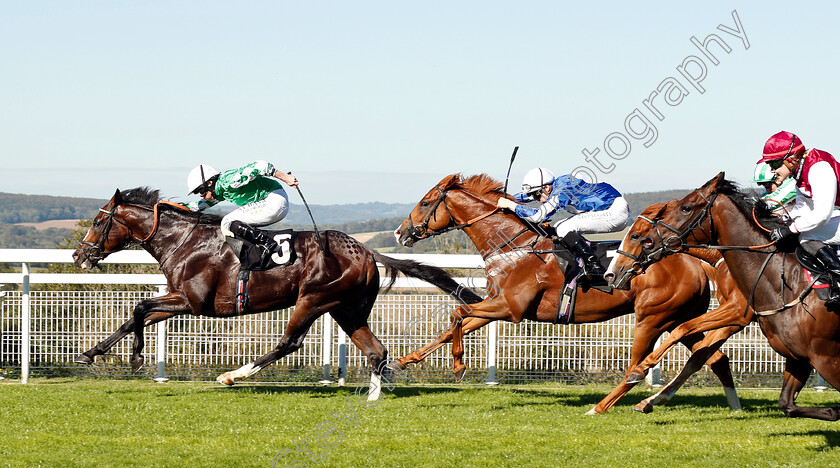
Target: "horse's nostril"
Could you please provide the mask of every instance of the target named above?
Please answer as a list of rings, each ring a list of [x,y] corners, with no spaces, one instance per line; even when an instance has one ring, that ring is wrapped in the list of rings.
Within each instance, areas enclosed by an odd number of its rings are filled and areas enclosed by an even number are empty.
[[[604,274],[604,278],[608,281],[610,281],[614,280],[615,276],[613,273],[608,272]]]

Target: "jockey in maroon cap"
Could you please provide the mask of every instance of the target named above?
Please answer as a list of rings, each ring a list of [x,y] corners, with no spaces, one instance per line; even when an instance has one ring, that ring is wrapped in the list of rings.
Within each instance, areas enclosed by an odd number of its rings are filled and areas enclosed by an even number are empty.
[[[765,162],[769,164],[776,176],[776,183],[780,184],[789,177],[795,178],[797,192],[795,200],[795,206],[790,212],[791,222],[789,226],[774,229],[769,237],[775,241],[799,234],[799,241],[804,249],[816,257],[836,279],[832,285],[830,302],[840,302],[840,291],[836,284],[840,276],[840,260],[831,246],[840,244],[840,217],[834,207],[840,207],[840,163],[829,153],[816,149],[807,150],[799,137],[789,132],[779,132],[768,139],[765,144],[762,157],[757,163]]]

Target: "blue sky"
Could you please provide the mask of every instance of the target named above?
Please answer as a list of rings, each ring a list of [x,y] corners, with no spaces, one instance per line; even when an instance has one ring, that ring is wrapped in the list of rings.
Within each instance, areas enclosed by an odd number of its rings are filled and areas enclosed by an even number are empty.
[[[184,198],[187,170],[201,162],[226,170],[261,158],[297,175],[309,203],[414,202],[447,173],[486,173],[503,180],[513,146],[521,146],[511,174],[511,187],[517,187],[528,168],[542,165],[562,174],[583,166],[624,192],[694,188],[724,169],[729,177],[747,184],[766,137],[783,129],[798,133],[806,144],[840,156],[839,93],[840,33],[835,26],[840,10],[835,2],[602,2],[571,6],[555,1],[379,2],[116,2],[0,2],[0,169],[3,192],[108,198],[115,189],[146,185],[160,188],[167,197]],[[688,91],[676,105],[664,103],[662,93],[651,100],[663,118],[659,121],[643,103],[670,76]],[[624,121],[637,109],[656,129],[656,140],[630,136]],[[694,55],[706,68],[701,94],[676,68]],[[716,66],[690,42],[692,35],[701,41],[715,33],[732,49],[728,54],[713,43],[708,49],[720,61]],[[736,36],[718,29],[718,25],[735,28],[734,9],[750,47]],[[582,154],[599,149],[600,170]],[[644,120],[632,119],[630,129],[643,134]],[[685,69],[696,76],[702,71],[695,62]],[[605,140],[615,155],[606,154]]]

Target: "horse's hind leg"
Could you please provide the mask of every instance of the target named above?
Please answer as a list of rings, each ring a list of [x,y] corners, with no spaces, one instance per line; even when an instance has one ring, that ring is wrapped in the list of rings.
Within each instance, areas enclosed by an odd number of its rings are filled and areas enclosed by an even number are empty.
[[[387,366],[387,349],[372,332],[369,327],[368,319],[378,292],[378,287],[368,295],[366,301],[354,311],[334,312],[332,316],[350,338],[353,343],[366,355],[372,367],[371,384],[368,393],[368,401],[378,400],[381,392],[383,372],[390,370]]]
[[[307,333],[316,319],[324,313],[318,308],[307,308],[303,302],[299,301],[290,319],[283,336],[277,346],[271,351],[252,362],[232,371],[226,372],[216,377],[218,382],[229,386],[234,384],[236,380],[249,377],[281,358],[298,350],[302,345]]]
[[[837,421],[840,417],[840,408],[833,407],[828,408],[801,407],[794,404],[799,392],[804,386],[813,369],[807,361],[802,360],[786,359],[783,384],[779,400],[779,406],[786,416],[793,417],[801,417],[832,421]],[[832,385],[837,385],[836,378],[832,376]]]
[[[393,364],[400,369],[405,369],[407,364],[413,364],[423,360],[436,350],[448,343],[452,342],[452,330],[451,328],[444,331],[431,342],[403,357],[396,360]],[[491,322],[491,320],[487,319],[468,317],[462,320],[462,325],[465,335],[470,333],[478,329]]]
[[[84,352],[79,354],[74,358],[74,362],[82,364],[90,364],[94,362],[95,357],[106,353],[119,341],[133,331],[134,327],[134,319],[132,318],[122,324],[112,335],[98,343],[92,348]],[[146,318],[144,326],[148,326],[170,318],[177,314],[168,312],[155,312]]]

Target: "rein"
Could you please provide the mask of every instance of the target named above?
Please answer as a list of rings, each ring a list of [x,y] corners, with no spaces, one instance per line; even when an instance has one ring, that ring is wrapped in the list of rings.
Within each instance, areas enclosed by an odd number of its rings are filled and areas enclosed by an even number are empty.
[[[120,248],[116,250],[108,251],[104,248],[109,236],[114,221],[125,226],[132,241],[140,245],[146,244],[157,232],[159,224],[159,204],[168,205],[186,211],[191,211],[182,205],[169,201],[159,201],[150,209],[153,211],[154,223],[152,230],[144,239],[138,239],[135,235],[132,228],[124,221],[115,217],[115,205],[110,211],[102,208],[99,211],[108,215],[103,228],[99,233],[96,239],[92,242],[81,240],[80,245],[89,247],[90,251],[87,256],[90,260],[97,262],[102,260],[109,255],[122,250],[132,242],[128,242]],[[190,229],[173,251],[164,259],[159,264],[161,268],[165,261],[186,242],[186,240],[199,224],[198,219],[195,225]],[[133,205],[140,208],[149,210],[149,208],[141,205]]]
[[[417,241],[427,238],[437,236],[454,230],[458,230],[466,228],[498,212],[501,209],[497,207],[492,210],[475,217],[465,222],[437,230],[432,230],[428,228],[429,223],[436,214],[437,209],[442,203],[453,223],[457,221],[446,202],[446,194],[449,189],[443,190],[436,186],[440,196],[432,206],[426,219],[419,225],[414,225],[409,215],[409,220],[412,224],[409,237]],[[517,217],[516,219],[525,223],[526,227],[510,238],[506,238],[504,242],[496,246],[488,252],[483,252],[482,255],[486,260],[491,254],[501,251],[504,247],[511,246],[515,240],[527,232],[533,230],[531,224]],[[528,248],[532,250],[539,239],[539,235],[530,245],[524,246],[520,246],[512,245],[511,250],[518,250],[524,248]]]
[[[688,244],[684,241],[694,230],[700,228],[709,238],[713,227],[713,218],[709,217],[710,210],[718,194],[717,190],[707,199],[699,190],[695,190],[699,196],[705,200],[707,205],[697,215],[682,231],[660,220],[652,219],[640,215],[638,218],[649,222],[659,238],[660,247],[655,249],[656,242],[648,236],[639,240],[642,246],[642,254],[637,256],[618,249],[618,253],[634,260],[631,270],[640,275],[653,263],[669,255],[682,252],[692,248],[707,249],[722,251],[750,251],[767,255],[762,265],[751,290],[750,296],[745,307],[744,316],[746,316],[750,307],[754,307],[755,292],[759,282],[773,256],[778,252],[778,248],[768,252],[761,250],[776,245],[776,241],[761,245],[725,246],[717,246],[705,244]],[[789,309],[801,303],[810,292],[817,280],[815,278],[793,301],[783,304],[780,308],[764,311],[755,311],[756,315],[763,316],[769,316]],[[662,234],[661,226],[675,234],[667,237]],[[710,224],[708,233],[702,224],[708,216]],[[753,209],[753,219],[760,228],[768,232],[770,231],[761,225],[756,218]]]

